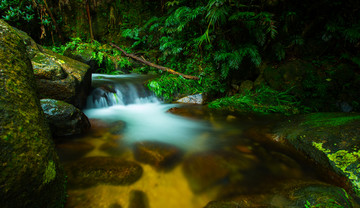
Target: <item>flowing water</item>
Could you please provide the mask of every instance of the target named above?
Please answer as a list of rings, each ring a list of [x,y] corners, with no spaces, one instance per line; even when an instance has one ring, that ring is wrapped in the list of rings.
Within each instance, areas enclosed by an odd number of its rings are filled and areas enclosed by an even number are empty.
[[[307,163],[291,151],[284,147],[271,142],[271,128],[279,118],[275,116],[242,115],[229,112],[214,111],[198,105],[165,104],[144,88],[144,81],[150,77],[138,75],[126,75],[114,76],[94,74],[93,79],[94,90],[88,99],[87,107],[84,111],[92,123],[92,128],[89,133],[81,137],[61,143],[57,145],[60,156],[64,163],[65,167],[82,158],[100,157],[104,158],[115,158],[135,162],[140,165],[143,171],[141,177],[137,180],[128,184],[115,185],[110,183],[100,183],[85,187],[77,186],[73,184],[68,187],[69,198],[66,207],[89,208],[145,207],[158,208],[198,208],[206,206],[210,201],[225,199],[241,195],[264,196],[279,184],[283,184],[287,181],[312,180],[318,180],[318,177]],[[172,154],[176,156],[176,160],[170,160],[162,165],[161,160]],[[274,204],[287,204],[279,198]],[[155,157],[149,161],[145,161],[151,157]],[[145,154],[145,160],[140,154]]]

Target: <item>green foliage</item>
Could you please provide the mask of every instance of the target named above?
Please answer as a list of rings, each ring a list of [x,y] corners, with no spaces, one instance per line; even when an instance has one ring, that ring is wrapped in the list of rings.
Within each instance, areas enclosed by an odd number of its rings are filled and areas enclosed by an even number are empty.
[[[237,50],[229,52],[219,51],[214,53],[214,59],[216,63],[222,66],[221,69],[221,75],[223,78],[227,78],[229,71],[234,70],[236,70],[240,68],[242,61],[245,57],[249,57],[252,63],[257,66],[260,66],[261,62],[261,58],[258,51],[256,46],[254,45],[245,45],[243,46]]]
[[[334,200],[329,199],[328,202],[324,203],[318,203],[313,205],[308,201],[306,201],[305,208],[343,208],[345,207],[339,204],[339,203]]]
[[[97,41],[93,41],[89,42],[84,41],[80,38],[76,37],[78,38],[73,38],[67,43],[58,47],[50,47],[55,52],[63,55],[67,50],[74,51],[79,54],[86,53],[91,53],[91,59],[95,61],[99,67],[97,70],[98,73],[111,74],[119,74],[123,73],[119,69],[129,68],[133,65],[128,58],[122,56],[119,50],[115,49],[108,45],[103,45]]]
[[[241,94],[233,95],[235,96],[221,98],[214,101],[209,104],[209,108],[217,108],[249,112],[270,113],[282,113],[287,115],[300,113],[299,107],[299,103],[293,95],[289,94],[289,90],[282,92],[276,91],[267,86],[264,85],[254,90],[246,91]]]
[[[203,90],[198,81],[185,79],[181,77],[173,75],[164,75],[159,78],[154,79],[150,81],[147,85],[150,90],[154,92],[157,96],[161,97],[166,101],[172,101],[176,97],[180,97],[185,95],[201,93]]]
[[[36,13],[34,9],[34,5],[37,6],[37,4],[41,3],[41,1],[23,0],[24,1],[16,0],[2,0],[0,4],[0,9],[2,16],[1,16],[4,20],[9,21],[16,21],[23,20],[27,22],[29,22],[33,20]]]
[[[30,30],[35,28],[41,31],[40,35],[40,39],[45,39],[47,31],[51,32],[55,31],[55,26],[50,16],[43,0],[2,0],[0,3],[0,17],[11,24],[14,25],[20,29],[26,29],[26,28]],[[55,19],[57,25],[62,23],[62,17]]]

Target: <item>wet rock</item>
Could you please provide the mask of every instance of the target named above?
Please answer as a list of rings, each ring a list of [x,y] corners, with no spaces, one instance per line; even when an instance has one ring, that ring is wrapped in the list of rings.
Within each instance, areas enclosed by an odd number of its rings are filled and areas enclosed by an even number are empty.
[[[176,115],[194,119],[204,119],[208,117],[209,117],[209,113],[204,109],[202,105],[191,105],[191,107],[187,106],[175,107],[171,108],[166,112]]]
[[[82,157],[95,148],[94,146],[86,142],[78,141],[71,141],[73,142],[69,142],[57,144],[56,143],[56,147],[58,154],[62,161],[72,161],[78,159]]]
[[[194,95],[190,95],[182,98],[176,101],[176,102],[180,103],[195,104],[204,104],[205,102],[204,95],[202,94],[196,94]]]
[[[40,59],[33,59],[32,62],[34,66],[34,72],[37,79],[37,84],[39,89],[42,89],[39,93],[41,98],[48,98],[60,100],[67,102],[74,105],[79,108],[84,107],[86,103],[86,99],[91,87],[91,71],[89,66],[87,65],[69,58],[55,53],[47,49],[43,49],[43,52],[39,52],[37,56]],[[44,66],[49,59],[57,64],[57,68],[61,67],[61,68],[66,75],[64,75],[61,77],[52,77],[51,79],[43,78],[44,71],[48,68],[41,68],[41,66]],[[51,68],[48,69],[52,70]]]
[[[148,199],[146,195],[147,194],[143,192],[138,190],[134,190],[130,192],[130,199],[129,208],[149,208],[149,204]]]
[[[357,206],[355,202],[350,198],[344,190],[338,187],[327,184],[317,181],[288,181],[280,184],[272,184],[272,188],[266,189],[259,193],[253,193],[235,196],[228,199],[209,202],[205,207],[208,208],[233,208],[242,207],[246,208],[259,207],[325,207],[343,207],[349,208]]]
[[[191,155],[184,161],[183,167],[183,171],[189,183],[191,189],[196,193],[200,193],[216,186],[221,185],[227,185],[231,183],[239,183],[244,182],[244,175],[254,168],[256,164],[256,159],[247,157],[242,154],[231,153],[223,152],[205,152]]]
[[[27,207],[62,207],[66,199],[65,180],[64,170],[60,164],[52,142],[50,130],[47,124],[36,93],[36,88],[35,81],[30,60],[23,41],[12,27],[2,20],[0,20],[0,126],[0,203],[2,208]]]
[[[134,162],[124,160],[114,157],[86,157],[78,160],[65,166],[65,169],[68,175],[68,179],[69,185],[73,188],[78,188],[94,186],[98,184],[124,185],[128,185],[133,183],[137,181],[142,175],[143,170],[142,170],[141,166]]]
[[[53,52],[38,45],[24,32],[17,30],[17,34],[22,38],[27,47],[27,52],[33,66],[34,73],[39,91],[40,98],[49,98],[64,101],[74,105],[79,108],[85,107],[87,96],[91,87],[91,71],[89,66],[85,64],[65,56]]]
[[[91,123],[91,128],[89,132],[89,134],[93,137],[102,137],[107,134],[111,134],[112,140],[117,140],[121,138],[121,134],[122,134],[126,126],[125,122],[121,121],[110,122],[106,122],[100,119],[89,119],[90,125]]]
[[[358,201],[360,198],[360,148],[360,114],[356,113],[315,113],[289,118],[275,130],[277,141],[287,142],[306,155],[322,167],[324,171],[331,170],[326,175],[333,178],[329,179],[335,181],[340,185],[355,195]]]
[[[79,50],[68,48],[64,53],[64,55],[73,59],[81,62],[93,67],[96,65],[97,65],[96,60],[93,59],[93,54],[95,51],[95,49],[88,46],[82,45],[81,46],[81,50]],[[79,48],[79,45],[78,46]]]
[[[50,126],[52,132],[54,136],[58,137],[75,135],[83,133],[90,128],[90,123],[87,117],[77,108],[72,105],[65,102],[51,99],[41,99],[41,106],[44,110],[45,116]]]
[[[171,145],[159,142],[147,141],[143,141],[145,142],[139,142],[134,144],[134,155],[136,159],[140,162],[152,165],[153,166],[158,169],[160,169],[167,170],[172,168],[178,163],[181,158],[182,154],[182,151],[176,147]]]

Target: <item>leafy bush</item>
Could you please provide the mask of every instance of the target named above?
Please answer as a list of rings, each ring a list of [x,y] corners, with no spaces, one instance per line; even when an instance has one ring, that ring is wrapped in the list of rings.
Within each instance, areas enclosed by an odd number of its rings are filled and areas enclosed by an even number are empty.
[[[287,115],[300,113],[299,106],[299,102],[297,102],[295,97],[289,94],[289,91],[280,92],[272,89],[267,86],[263,85],[255,90],[247,91],[243,92],[245,93],[233,95],[235,96],[221,98],[214,101],[209,104],[209,108],[218,108],[232,110],[248,112],[271,113],[282,113]]]
[[[172,101],[175,99],[173,98],[178,98],[184,95],[194,94],[203,92],[203,89],[201,85],[197,81],[193,80],[184,79],[184,78],[174,75],[164,75],[159,78],[154,79],[148,82],[147,87],[152,91],[159,97],[161,97],[166,101]]]
[[[72,38],[69,42],[64,45],[57,47],[50,47],[50,49],[57,53],[64,55],[65,51],[70,50],[80,54],[85,51],[91,51],[91,57],[98,65],[97,72],[107,74],[118,74],[123,73],[119,69],[129,68],[133,65],[128,58],[122,56],[119,50],[115,49],[108,45],[103,45],[97,41],[83,41],[79,38]]]

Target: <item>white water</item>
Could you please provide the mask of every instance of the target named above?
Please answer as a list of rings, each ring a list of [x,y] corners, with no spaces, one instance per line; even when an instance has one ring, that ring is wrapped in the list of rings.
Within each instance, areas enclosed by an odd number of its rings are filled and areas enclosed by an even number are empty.
[[[117,75],[115,76],[94,74],[93,77],[93,86],[109,88],[109,86],[113,86],[112,92],[103,92],[98,88],[88,97],[87,108],[84,112],[89,118],[99,119],[108,122],[123,121],[125,124],[124,138],[126,142],[130,143],[149,140],[154,141],[159,141],[175,145],[179,147],[189,149],[202,149],[204,145],[197,143],[197,139],[203,133],[207,131],[208,127],[205,123],[188,119],[165,112],[171,108],[177,106],[176,104],[164,104],[157,98],[146,90],[142,82],[147,78],[140,75]],[[103,97],[98,98],[95,94],[100,92],[103,93]]]

